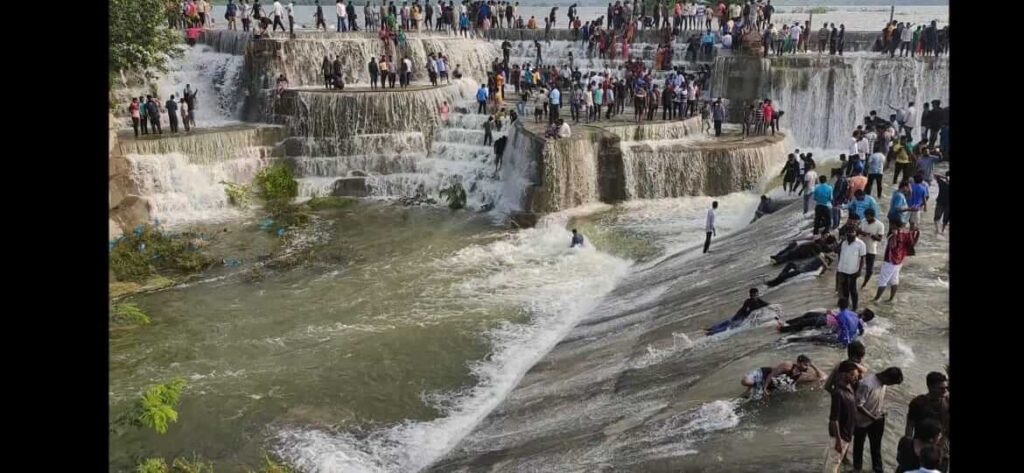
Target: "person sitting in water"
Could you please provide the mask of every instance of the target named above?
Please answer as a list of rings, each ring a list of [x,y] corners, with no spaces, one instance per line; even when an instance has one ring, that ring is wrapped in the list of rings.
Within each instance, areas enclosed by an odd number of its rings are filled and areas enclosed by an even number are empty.
[[[773,212],[771,199],[765,195],[760,196],[760,202],[755,212],[755,216],[752,222],[765,215]]]
[[[805,342],[830,344],[837,344],[845,347],[856,341],[857,337],[864,335],[864,326],[862,318],[853,312],[849,310],[849,301],[845,298],[839,298],[838,305],[840,310],[836,315],[836,324],[832,332],[828,334],[789,338],[787,341],[792,342]]]
[[[821,234],[810,238],[793,241],[785,248],[771,257],[773,264],[779,264],[809,258],[824,253],[831,253],[835,251],[837,241],[835,237],[824,229]]]
[[[834,328],[837,324],[837,312],[829,310],[827,311],[809,311],[798,317],[786,321],[779,326],[778,330],[783,333],[795,333],[803,330],[819,328]],[[862,322],[868,322],[874,319],[875,313],[869,309],[863,309],[857,315]]]
[[[738,326],[743,323],[750,314],[754,311],[770,305],[759,297],[759,291],[756,287],[749,290],[749,298],[745,300],[741,308],[736,312],[734,316],[709,328],[705,329],[705,334],[708,336],[713,335]]]
[[[766,282],[767,287],[775,287],[796,276],[803,273],[810,273],[815,272],[820,276],[830,266],[833,261],[831,257],[825,254],[819,253],[813,257],[788,263],[786,265],[775,279]]]
[[[748,388],[747,395],[752,399],[761,399],[768,396],[773,390],[781,386],[817,381],[825,379],[824,373],[814,366],[810,358],[802,354],[797,357],[796,362],[782,362],[774,368],[770,367],[764,367],[756,369],[747,374],[741,381],[741,385]]]
[[[570,248],[578,248],[576,247],[582,248],[584,244],[584,238],[582,234],[578,233],[577,229],[572,229],[572,238]]]

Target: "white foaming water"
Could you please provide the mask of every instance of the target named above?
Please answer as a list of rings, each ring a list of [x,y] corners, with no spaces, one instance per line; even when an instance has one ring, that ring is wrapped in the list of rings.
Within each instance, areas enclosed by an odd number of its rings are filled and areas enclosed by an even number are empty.
[[[629,262],[598,251],[592,247],[568,249],[570,234],[565,228],[568,216],[554,213],[544,218],[538,227],[510,234],[505,239],[485,245],[470,246],[437,263],[439,270],[465,275],[462,282],[453,289],[469,300],[480,300],[481,304],[519,307],[530,313],[530,322],[523,324],[505,323],[487,334],[493,347],[489,358],[471,363],[470,370],[479,382],[468,389],[438,398],[445,416],[432,421],[404,423],[373,432],[364,437],[294,426],[282,429],[278,434],[277,453],[301,470],[321,473],[340,472],[418,471],[439,459],[501,402],[527,371],[565,336],[573,326],[609,292],[630,267]]]
[[[652,437],[660,439],[673,439],[671,443],[648,450],[647,454],[652,457],[665,456],[673,457],[699,453],[693,448],[711,433],[736,427],[739,423],[741,415],[736,411],[740,404],[740,400],[716,400],[702,404],[696,408],[675,416],[667,420]]]
[[[171,72],[163,77],[158,84],[158,92],[161,98],[161,105],[173,94],[176,99],[180,99],[187,83],[197,92],[196,123],[198,127],[210,127],[238,123],[243,100],[242,94],[241,73],[245,60],[244,56],[215,52],[210,46],[199,45],[185,49],[184,56],[171,62]]]
[[[234,182],[250,182],[259,170],[268,164],[267,159],[257,155],[208,164],[193,164],[186,155],[179,153],[163,154],[127,155],[130,177],[138,190],[138,195],[145,196],[151,204],[151,216],[160,219],[161,223],[169,226],[198,221],[218,221],[239,216],[240,212],[230,205],[221,181]]]

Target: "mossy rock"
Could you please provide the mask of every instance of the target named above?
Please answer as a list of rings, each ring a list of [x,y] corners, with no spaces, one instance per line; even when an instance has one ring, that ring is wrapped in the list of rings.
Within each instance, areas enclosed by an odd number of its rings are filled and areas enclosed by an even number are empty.
[[[347,208],[357,203],[358,199],[351,197],[326,196],[324,197],[314,197],[305,203],[312,210],[334,209]]]

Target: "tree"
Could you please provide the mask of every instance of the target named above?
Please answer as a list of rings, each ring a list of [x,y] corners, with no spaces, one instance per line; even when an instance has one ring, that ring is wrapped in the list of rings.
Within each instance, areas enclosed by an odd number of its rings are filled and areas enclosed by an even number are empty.
[[[122,72],[141,72],[148,76],[156,72],[166,72],[168,59],[179,56],[183,53],[178,46],[178,34],[166,27],[167,18],[163,0],[109,0],[109,25],[110,39],[109,76],[111,82]]]

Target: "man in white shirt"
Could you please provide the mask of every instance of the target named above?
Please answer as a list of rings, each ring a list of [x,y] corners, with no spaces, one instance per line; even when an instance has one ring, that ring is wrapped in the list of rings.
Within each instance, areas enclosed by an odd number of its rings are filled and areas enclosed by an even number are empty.
[[[914,102],[909,102],[907,109],[903,113],[904,117],[903,132],[904,130],[907,137],[911,137],[913,128],[917,125],[918,117],[914,106]]]
[[[881,472],[884,468],[881,451],[882,437],[884,433],[886,416],[883,408],[886,391],[886,386],[902,384],[903,374],[899,367],[889,367],[881,372],[864,377],[858,384],[855,397],[857,406],[855,421],[853,448],[853,466],[855,471],[862,471],[863,463],[863,455],[865,436],[869,441],[871,450],[872,468],[874,472]]]
[[[346,6],[343,0],[338,0],[336,3],[337,27],[337,32],[348,31],[348,26]]]
[[[883,223],[876,218],[874,209],[869,208],[864,210],[865,219],[860,222],[856,233],[865,244],[866,249],[865,262],[865,276],[861,288],[865,287],[873,272],[873,266],[879,247],[879,242],[883,241],[885,234],[885,227]]]
[[[840,244],[840,255],[837,267],[837,276],[840,288],[840,297],[850,300],[852,310],[857,311],[858,295],[856,281],[863,265],[867,250],[865,243],[857,239],[854,231],[846,232],[846,239]],[[850,219],[856,219],[855,215],[851,215]]]
[[[716,235],[715,218],[716,217],[715,212],[718,206],[718,201],[712,201],[712,208],[707,211],[706,224],[705,228],[706,234],[706,239],[704,244],[703,253],[707,253],[709,248],[712,236]]]
[[[287,31],[281,19],[285,16],[284,8],[280,2],[275,0],[272,7],[273,15],[273,31],[276,32],[279,25],[282,31]]]
[[[809,210],[809,204],[813,190],[817,184],[818,174],[813,169],[809,169],[804,173],[803,189],[799,192],[803,193],[803,211],[805,215]]]
[[[571,135],[571,130],[569,124],[562,119],[557,120],[559,124],[558,137],[561,138],[569,138]]]

